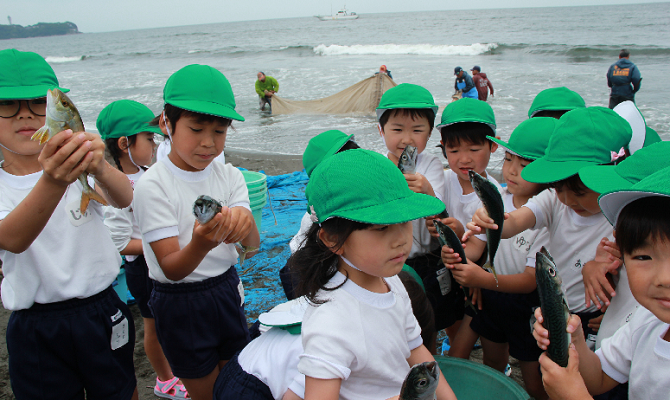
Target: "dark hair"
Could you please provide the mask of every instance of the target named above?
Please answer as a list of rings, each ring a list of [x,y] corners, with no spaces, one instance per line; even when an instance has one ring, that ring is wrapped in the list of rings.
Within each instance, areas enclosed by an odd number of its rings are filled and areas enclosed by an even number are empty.
[[[619,58],[623,58],[631,56],[630,55],[629,51],[626,49],[622,49],[619,54]]]
[[[405,287],[410,299],[413,313],[421,328],[421,335],[425,346],[432,354],[436,354],[436,338],[435,319],[433,309],[424,290],[412,275],[405,271],[401,271],[398,276]]]
[[[622,254],[629,254],[649,241],[670,241],[670,198],[663,196],[651,196],[636,200],[630,203],[623,208],[618,216],[615,228],[616,238],[616,243]]]
[[[232,121],[231,119],[213,115],[189,111],[166,103],[164,109],[165,114],[171,126],[170,126],[172,134],[174,134],[176,125],[179,119],[183,117],[195,117],[198,123],[205,123],[218,122],[227,127],[232,126]],[[151,125],[158,126],[161,118],[163,117],[161,113],[150,122]],[[168,135],[165,139],[169,139]]]
[[[579,176],[579,174],[575,174],[565,179],[555,182],[550,183],[549,186],[560,192],[566,189],[572,192],[577,196],[581,196],[587,193],[588,187],[584,184]]]
[[[427,118],[431,132],[434,127],[435,114],[432,109],[428,108],[398,108],[396,109],[390,109],[382,114],[379,120],[379,122],[382,128],[383,129],[391,116],[409,116],[414,122],[419,118]]]
[[[483,123],[473,122],[461,122],[442,127],[440,131],[443,144],[447,147],[457,147],[463,141],[477,145],[482,145],[487,143],[492,147],[492,142],[485,137],[495,135],[491,127]]]
[[[296,296],[306,296],[309,301],[315,304],[321,304],[325,302],[316,298],[317,293],[320,289],[333,290],[337,288],[326,288],[325,286],[338,270],[338,264],[339,256],[333,252],[340,249],[353,231],[367,229],[371,224],[357,222],[337,217],[333,217],[323,222],[320,226],[314,223],[309,230],[303,242],[302,247],[291,256],[287,263],[288,269],[297,276],[298,284],[296,290]],[[336,244],[331,248],[327,247],[318,236],[321,229],[337,238]]]
[[[538,117],[548,117],[552,118],[559,119],[566,113],[572,110],[541,110],[536,112],[533,116],[533,118]]]
[[[120,171],[124,172],[122,166],[120,162],[120,158],[124,151],[118,146],[118,142],[119,138],[109,138],[105,140],[105,144],[106,150],[115,163],[117,167]],[[127,136],[127,149],[135,143],[137,139],[137,135]],[[143,169],[147,169],[143,166],[139,166]]]
[[[350,140],[346,142],[336,153],[339,153],[347,150],[351,150],[360,148],[357,143],[352,140]]]

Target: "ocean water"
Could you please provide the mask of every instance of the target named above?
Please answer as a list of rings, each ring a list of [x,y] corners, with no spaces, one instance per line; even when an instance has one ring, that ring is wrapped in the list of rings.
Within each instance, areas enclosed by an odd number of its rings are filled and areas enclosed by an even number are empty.
[[[141,101],[157,113],[162,109],[162,89],[168,77],[179,68],[192,63],[208,64],[222,71],[231,82],[239,111],[247,120],[235,123],[226,147],[268,153],[301,154],[310,138],[325,130],[336,129],[353,134],[362,147],[384,152],[374,117],[338,115],[272,115],[258,110],[258,98],[253,89],[257,71],[263,71],[279,80],[281,97],[296,100],[308,100],[326,97],[372,75],[383,64],[387,65],[397,83],[417,83],[430,90],[439,106],[446,106],[453,93],[453,68],[458,65],[468,70],[474,65],[480,65],[495,87],[495,97],[489,101],[496,114],[499,136],[506,140],[516,125],[527,118],[527,111],[535,95],[548,87],[566,86],[582,95],[588,106],[607,106],[609,92],[605,76],[608,66],[617,60],[620,48],[628,48],[643,77],[642,88],[635,98],[649,126],[658,131],[664,139],[670,139],[670,104],[668,100],[670,67],[670,3],[657,4],[374,14],[362,14],[357,21],[321,21],[313,17],[276,20],[213,24],[0,41],[0,48],[15,48],[42,54],[55,70],[63,86],[71,89],[70,96],[78,106],[88,130],[94,130],[98,113],[110,102],[120,99]],[[435,130],[426,150],[439,156],[439,134]],[[499,169],[502,153],[492,159],[491,167]]]

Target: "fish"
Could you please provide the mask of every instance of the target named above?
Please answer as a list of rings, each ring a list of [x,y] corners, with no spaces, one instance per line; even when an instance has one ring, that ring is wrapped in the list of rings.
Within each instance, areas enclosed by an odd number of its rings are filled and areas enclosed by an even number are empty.
[[[70,129],[74,132],[84,132],[85,128],[77,108],[67,96],[60,90],[56,88],[47,91],[47,104],[45,121],[45,125],[39,129],[32,135],[31,139],[42,144],[46,143],[52,137],[63,130]],[[108,205],[107,201],[88,184],[88,172],[84,172],[77,178],[83,187],[80,205],[80,211],[83,215],[86,211],[90,200],[94,200],[103,205]]]
[[[403,382],[400,393],[399,400],[435,400],[436,392],[439,381],[440,369],[436,361],[430,361],[414,365],[410,370]]]
[[[498,230],[486,229],[488,260],[484,267],[485,269],[489,269],[493,274],[497,285],[498,279],[494,264],[494,259],[501,241],[504,219],[504,205],[501,194],[495,185],[491,182],[470,169],[469,177],[474,190],[486,209],[488,214],[498,226]]]
[[[461,257],[461,263],[467,263],[467,259],[460,240],[454,231],[447,225],[443,224],[440,220],[434,219],[433,223],[438,233],[438,240],[441,246],[447,245],[450,248]],[[477,314],[477,310],[472,302],[472,298],[469,294],[469,288],[462,286],[463,289],[466,296],[466,305],[472,309]]]
[[[449,214],[447,210],[446,209],[436,216],[437,218],[442,219],[449,218]]]
[[[571,341],[570,333],[565,332],[570,314],[567,301],[561,287],[562,282],[553,259],[546,249],[542,247],[541,251],[536,253],[536,278],[537,288],[540,300],[540,305],[544,321],[543,326],[548,330],[549,334],[550,343],[547,348],[547,355],[555,362],[562,367],[567,367],[568,361],[569,345]]]
[[[416,174],[416,164],[418,156],[417,148],[408,144],[403,151],[399,159],[398,166],[403,174]]]
[[[239,262],[240,266],[242,266],[245,260],[248,253],[253,252],[259,250],[259,247],[250,246],[246,246],[239,242],[235,244],[237,250],[239,254],[240,261]]]

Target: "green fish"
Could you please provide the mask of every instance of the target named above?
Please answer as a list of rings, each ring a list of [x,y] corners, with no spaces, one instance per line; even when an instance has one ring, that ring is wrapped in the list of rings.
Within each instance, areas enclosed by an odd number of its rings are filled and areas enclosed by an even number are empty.
[[[561,287],[562,282],[553,259],[543,246],[541,251],[536,253],[536,276],[537,288],[540,300],[542,315],[544,320],[543,325],[549,332],[550,343],[547,349],[548,356],[555,362],[562,367],[567,367],[568,361],[568,349],[571,339],[570,334],[566,332],[567,325],[570,314],[567,302]]]
[[[66,95],[60,89],[47,90],[47,104],[45,121],[45,125],[38,130],[32,135],[31,139],[42,144],[46,143],[52,137],[63,130],[70,129],[75,133],[86,131],[79,113],[76,107]],[[84,214],[91,199],[103,205],[108,205],[105,199],[91,187],[88,182],[88,173],[84,172],[77,178],[82,186],[82,196],[80,204],[80,212]]]
[[[411,368],[402,385],[400,393],[399,400],[434,400],[436,395],[436,391],[439,381],[440,369],[436,361],[431,361],[415,365]]]
[[[486,229],[488,256],[488,260],[484,267],[490,269],[494,276],[496,283],[498,282],[497,275],[494,264],[494,259],[502,237],[502,233],[504,218],[504,205],[501,194],[495,185],[475,172],[470,169],[469,177],[474,190],[486,209],[488,214],[498,226],[498,230]]]

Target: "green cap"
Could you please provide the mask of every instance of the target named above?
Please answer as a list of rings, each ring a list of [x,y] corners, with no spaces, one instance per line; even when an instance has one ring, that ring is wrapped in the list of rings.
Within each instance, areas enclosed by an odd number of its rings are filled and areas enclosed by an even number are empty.
[[[566,179],[576,174],[583,168],[589,166],[607,164],[613,161],[612,153],[618,154],[622,148],[627,148],[631,138],[632,132],[629,123],[613,111],[604,107],[589,107],[576,109],[568,112],[559,119],[554,132],[551,136],[544,156],[532,162],[522,170],[522,178],[529,182],[540,183],[551,183]]]
[[[598,200],[601,210],[611,224],[615,226],[619,215],[625,206],[634,201],[642,198],[656,196],[670,197],[670,167],[666,167],[643,179],[634,185],[624,189],[618,189],[612,192],[601,195]]]
[[[486,124],[493,130],[495,136],[496,125],[494,113],[490,105],[486,102],[470,98],[464,98],[450,103],[443,111],[440,124],[435,127],[440,131],[443,127],[458,123],[467,122],[476,122]]]
[[[625,189],[629,188],[646,177],[662,169],[670,166],[670,142],[660,142],[643,148],[616,165],[609,165],[593,166],[582,168],[579,172],[580,178],[585,185],[592,190],[598,193],[605,193],[620,189]]]
[[[579,94],[565,87],[559,87],[546,89],[537,94],[532,103],[528,113],[529,118],[531,118],[538,112],[548,110],[552,111],[569,110],[586,107],[585,102]]]
[[[119,138],[124,136],[128,137],[143,132],[150,132],[163,135],[159,127],[154,125],[149,125],[149,122],[155,117],[152,111],[146,106],[138,102],[131,100],[120,100],[112,103],[105,107],[99,115],[96,122],[96,126],[103,140],[111,138]]]
[[[646,126],[645,135],[645,141],[643,145],[643,147],[647,147],[648,146],[659,142],[662,141],[659,134],[653,129],[648,126]]]
[[[170,76],[164,88],[164,99],[165,103],[193,112],[212,115],[240,121],[245,119],[235,111],[236,104],[230,83],[222,73],[210,66],[196,64],[192,64],[181,69]]]
[[[0,99],[8,100],[31,99],[43,97],[47,96],[47,90],[57,88],[63,92],[67,92],[70,90],[59,87],[59,82],[53,70],[43,57],[33,52],[25,52],[14,49],[8,49],[0,51]]]
[[[386,110],[393,109],[423,109],[428,108],[432,110],[435,116],[439,107],[435,103],[432,94],[426,89],[418,85],[403,83],[387,90],[381,97],[379,105],[376,110],[377,117],[378,121]]]
[[[337,153],[349,140],[353,140],[353,134],[348,135],[338,130],[330,130],[321,133],[310,140],[303,154],[303,165],[308,176],[311,176],[312,172],[321,161]]]
[[[333,216],[370,224],[396,224],[438,214],[445,209],[444,203],[437,198],[427,195],[415,193],[409,188],[403,175],[396,165],[386,157],[378,153],[362,149],[354,149],[336,154],[323,160],[313,172],[305,192],[313,222],[322,223]]]
[[[503,141],[494,137],[487,136],[488,139],[496,143],[506,151],[525,159],[535,160],[544,156],[550,138],[558,122],[555,118],[543,117],[538,117],[526,120],[517,126],[512,133],[508,142]]]

